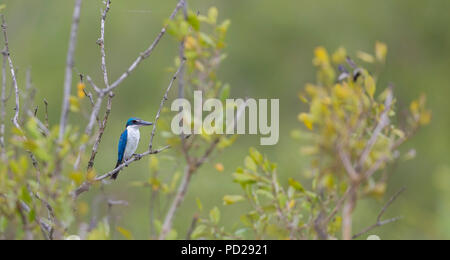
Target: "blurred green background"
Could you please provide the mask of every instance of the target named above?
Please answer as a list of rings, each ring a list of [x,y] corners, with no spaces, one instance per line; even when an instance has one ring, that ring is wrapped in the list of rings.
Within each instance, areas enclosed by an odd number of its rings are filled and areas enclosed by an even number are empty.
[[[398,166],[394,174],[387,196],[405,185],[408,189],[388,211],[386,216],[405,216],[402,221],[382,227],[373,232],[385,239],[425,239],[450,238],[450,162],[449,158],[450,106],[450,28],[450,1],[435,0],[421,1],[399,0],[358,1],[340,0],[305,1],[301,0],[188,0],[189,7],[204,14],[211,6],[218,6],[221,20],[229,18],[232,22],[228,38],[228,59],[224,62],[220,74],[222,80],[231,84],[233,97],[280,98],[280,143],[273,147],[259,147],[259,138],[247,136],[240,137],[239,142],[222,154],[215,157],[213,162],[223,162],[226,171],[220,173],[215,170],[212,163],[206,165],[195,175],[187,197],[177,216],[175,226],[183,236],[197,210],[195,199],[200,197],[206,209],[222,204],[222,195],[240,192],[239,187],[232,183],[231,172],[240,165],[250,146],[255,146],[279,164],[281,178],[296,176],[300,179],[307,162],[299,153],[300,144],[292,141],[290,132],[301,127],[295,116],[304,109],[296,96],[305,83],[315,81],[315,73],[311,63],[314,47],[321,45],[332,51],[343,45],[353,56],[357,50],[372,52],[377,39],[389,45],[388,61],[381,82],[394,82],[400,103],[406,106],[422,93],[426,93],[433,116],[432,124],[420,131],[403,149],[417,148],[417,159]],[[34,86],[38,88],[37,103],[42,106],[43,97],[50,101],[50,123],[58,123],[61,103],[66,53],[74,1],[64,0],[2,0],[7,6],[5,12],[8,21],[12,56],[19,71],[19,84],[24,87],[24,70],[31,67]],[[113,104],[113,112],[97,158],[96,169],[99,173],[111,170],[116,159],[116,143],[128,117],[137,116],[151,121],[170,78],[167,68],[172,65],[178,50],[177,42],[169,36],[164,38],[150,59],[145,61],[118,89]],[[111,80],[115,80],[152,41],[178,1],[172,0],[114,0],[108,18],[106,30],[106,46],[108,65]],[[109,197],[130,201],[130,206],[114,208],[114,213],[120,217],[117,224],[130,230],[135,238],[148,239],[149,227],[149,189],[128,187],[129,181],[148,179],[148,164],[144,161],[130,166],[116,183],[104,188]],[[92,77],[99,85],[101,81],[99,48],[95,43],[99,36],[100,10],[103,6],[101,0],[84,0],[76,54],[76,70]],[[358,205],[355,231],[373,223],[383,203],[367,199]],[[230,227],[238,221],[245,205],[221,207],[223,214],[222,223]],[[179,156],[172,153],[160,157],[171,165],[170,156]],[[84,129],[84,125],[72,117],[72,123]],[[148,143],[149,133],[144,132],[142,143]],[[96,192],[92,192],[84,198],[88,201]]]

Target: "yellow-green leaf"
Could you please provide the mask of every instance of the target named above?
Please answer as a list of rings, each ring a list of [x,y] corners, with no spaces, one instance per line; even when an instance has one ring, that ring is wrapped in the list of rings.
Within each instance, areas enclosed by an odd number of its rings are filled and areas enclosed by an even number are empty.
[[[223,200],[225,205],[231,205],[244,200],[244,197],[240,195],[228,195],[224,196]]]
[[[132,233],[128,230],[122,227],[118,226],[117,225],[116,229],[119,233],[127,239],[129,240],[133,240],[133,238]]]
[[[220,209],[219,211],[218,207],[214,207],[210,212],[210,219],[213,223],[218,224],[220,220],[221,215],[220,213]]]
[[[366,53],[367,52],[358,51],[357,53],[357,57],[363,61],[369,63],[373,63],[375,62],[375,58],[370,54]]]
[[[378,61],[383,63],[385,62],[388,50],[388,48],[386,44],[381,42],[376,42],[375,49],[376,57]]]
[[[373,99],[376,89],[376,85],[375,81],[373,77],[369,75],[366,75],[365,80],[365,87],[367,92],[372,99]]]

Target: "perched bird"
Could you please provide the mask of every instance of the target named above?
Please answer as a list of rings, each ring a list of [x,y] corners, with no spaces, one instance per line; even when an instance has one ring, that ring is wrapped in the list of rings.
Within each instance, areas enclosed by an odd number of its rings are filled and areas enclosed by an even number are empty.
[[[119,166],[124,162],[130,159],[134,154],[138,146],[140,138],[140,133],[139,128],[143,126],[150,126],[154,123],[144,121],[138,118],[130,118],[127,122],[125,131],[121,135],[118,146],[118,158],[117,163],[115,169]],[[115,180],[118,175],[118,171],[110,177]]]

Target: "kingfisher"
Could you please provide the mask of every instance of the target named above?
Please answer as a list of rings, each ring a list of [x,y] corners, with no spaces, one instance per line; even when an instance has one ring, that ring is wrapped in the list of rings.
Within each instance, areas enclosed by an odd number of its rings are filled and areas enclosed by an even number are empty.
[[[150,126],[154,123],[144,121],[138,118],[133,118],[128,119],[126,124],[126,128],[122,134],[121,134],[118,146],[118,158],[117,163],[115,168],[116,168],[126,161],[130,159],[134,154],[138,146],[140,138],[140,127],[145,126]],[[117,172],[110,177],[114,180],[118,177],[119,173]]]

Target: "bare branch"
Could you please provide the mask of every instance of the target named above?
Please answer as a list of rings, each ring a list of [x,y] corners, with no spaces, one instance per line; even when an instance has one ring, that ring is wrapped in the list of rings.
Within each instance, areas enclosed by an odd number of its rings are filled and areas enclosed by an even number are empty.
[[[397,193],[392,196],[388,202],[387,202],[378,215],[376,223],[368,227],[362,231],[356,234],[351,239],[355,239],[378,227],[395,222],[403,218],[401,217],[397,217],[382,221],[381,219],[390,205],[392,205],[397,199],[406,189],[405,187],[401,188]]]
[[[51,224],[51,226],[46,228],[48,233],[48,238],[49,240],[53,240],[53,236],[55,227],[57,221],[54,210],[50,203],[44,199],[40,197],[36,192],[34,195],[39,201],[44,204],[48,212],[48,219],[50,220]]]
[[[106,4],[106,6],[103,12],[101,20],[101,35],[99,40],[98,41],[99,46],[100,44],[101,53],[101,57],[102,63],[101,68],[102,68],[105,86],[107,89],[109,86],[108,75],[106,65],[105,41],[105,24],[107,13],[109,12],[110,8],[111,1],[110,0],[106,0],[105,6]]]
[[[385,108],[380,117],[379,123],[378,124],[372,134],[372,135],[363,151],[359,161],[357,165],[356,169],[362,169],[371,151],[379,137],[379,136],[384,128],[388,126],[390,122],[389,117],[389,113],[391,109],[393,101],[393,93],[392,86],[389,86],[388,93],[387,97],[385,101]]]
[[[186,240],[190,240],[192,239],[192,235],[198,223],[199,219],[199,218],[198,214],[195,214],[192,221],[189,229],[187,233]]]
[[[81,8],[82,0],[75,0],[75,3],[73,15],[69,44],[67,55],[65,74],[64,87],[64,92],[62,109],[61,113],[59,133],[59,142],[61,142],[64,136],[65,131],[68,119],[69,107],[69,101],[71,92],[72,80],[72,72],[74,64],[74,55],[76,46],[78,30],[80,20]]]
[[[108,99],[108,102],[105,114],[103,121],[99,130],[99,132],[92,150],[92,153],[88,164],[87,171],[88,172],[93,168],[95,159],[97,153],[98,147],[100,143],[106,127],[109,116],[111,112],[112,106],[112,99],[115,95],[111,92]]]
[[[50,132],[47,126],[42,122],[41,122],[39,118],[37,118],[35,114],[30,110],[28,110],[27,115],[28,116],[31,118],[35,119],[38,126],[41,131],[41,132],[44,136],[48,136],[50,133]]]
[[[0,119],[0,150],[1,148],[0,154],[0,158],[2,161],[6,161],[6,157],[5,134],[5,129],[6,107],[6,80],[7,75],[6,72],[6,63],[7,59],[6,52],[2,50],[2,83],[1,88]]]
[[[49,125],[48,112],[48,102],[45,98],[44,101],[43,100],[45,107],[45,125],[47,129],[49,129]]]
[[[10,69],[13,82],[13,84],[15,92],[15,113],[13,119],[13,124],[14,124],[16,128],[21,129],[19,122],[20,102],[20,95],[16,77],[16,75],[13,64],[10,54],[8,38],[7,32],[7,28],[4,15],[3,14],[1,15],[2,21],[2,25],[1,25],[4,37],[5,50],[4,51],[6,54]]]
[[[84,135],[90,136],[92,133],[93,127],[94,129],[95,122],[99,121],[98,115],[100,111],[102,102],[103,102],[103,93],[101,92],[92,110],[90,118],[88,124],[85,129],[84,133],[86,134]],[[84,143],[80,145],[80,146],[77,158],[74,164],[74,170],[78,169],[81,162],[81,157],[84,152],[85,152],[87,145],[88,144]]]
[[[162,38],[165,34],[167,30],[167,25],[165,25],[162,29],[161,31],[151,45],[142,53],[140,55],[122,75],[113,83],[108,88],[104,90],[104,92],[108,92],[113,90],[121,84],[138,66],[142,61],[150,56]],[[183,7],[185,0],[180,0],[177,5],[175,9],[172,13],[169,19],[173,20],[181,7]]]
[[[355,184],[351,184],[353,185],[350,187],[349,196],[349,197],[344,203],[342,211],[342,236],[344,240],[351,240],[352,236],[353,216],[352,216],[354,209],[356,205],[357,197],[357,188]]]
[[[88,75],[87,74],[86,78],[89,83],[98,94],[100,94],[102,91],[93,81],[91,77]]]
[[[164,240],[169,232],[171,231],[172,227],[173,219],[177,210],[181,204],[184,200],[192,175],[194,171],[188,164],[185,168],[185,172],[183,178],[183,179],[178,189],[178,191],[176,197],[175,197],[167,214],[164,221],[161,233],[160,232],[159,240]]]
[[[97,182],[99,182],[106,179],[111,177],[114,174],[120,172],[123,168],[128,166],[134,162],[139,160],[146,156],[158,154],[172,147],[169,145],[153,151],[147,151],[141,154],[136,155],[125,162],[113,170],[100,176],[95,178],[93,181],[89,182],[85,182],[76,189],[72,194],[74,198],[74,199],[78,198],[81,194],[89,190],[90,186]]]
[[[162,100],[161,101],[159,109],[155,117],[155,121],[153,123],[153,129],[151,135],[149,146],[149,151],[152,151],[153,147],[153,143],[154,137],[156,133],[157,128],[157,124],[160,117],[160,114],[163,108],[165,103],[168,99],[168,94],[170,91],[178,75],[181,71],[186,61],[187,60],[183,59],[178,69],[172,78],[169,84],[168,88],[167,88]]]
[[[338,153],[341,160],[345,168],[348,175],[349,175],[350,179],[354,181],[358,180],[358,174],[352,164],[349,156],[344,150],[340,144],[338,148]]]

